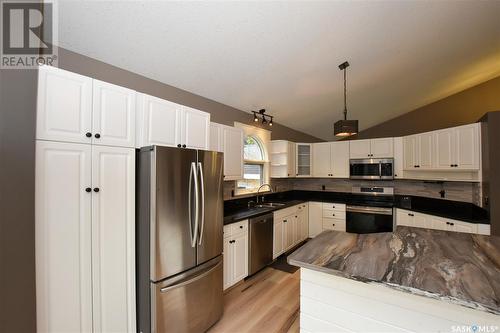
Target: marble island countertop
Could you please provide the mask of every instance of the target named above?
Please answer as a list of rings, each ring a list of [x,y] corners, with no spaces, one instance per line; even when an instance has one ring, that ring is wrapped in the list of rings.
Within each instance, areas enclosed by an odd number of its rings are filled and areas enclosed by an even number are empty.
[[[325,231],[287,257],[290,264],[368,283],[382,284],[391,288],[410,293],[429,297],[500,315],[500,237],[479,235],[406,227],[398,227],[394,233],[357,234],[335,231]]]

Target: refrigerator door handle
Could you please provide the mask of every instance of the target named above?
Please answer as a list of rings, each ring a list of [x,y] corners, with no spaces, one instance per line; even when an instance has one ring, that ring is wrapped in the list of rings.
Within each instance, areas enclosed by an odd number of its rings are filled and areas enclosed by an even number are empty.
[[[218,262],[211,266],[205,269],[198,274],[193,277],[193,278],[177,283],[175,283],[166,287],[161,288],[159,291],[163,293],[192,283],[203,278],[212,272],[216,269],[223,263],[220,259]]]
[[[205,220],[205,199],[204,180],[204,176],[203,172],[202,163],[198,161],[198,170],[200,174],[201,187],[201,205],[202,209],[201,210],[201,222],[199,234],[199,240],[198,244],[201,245],[202,243],[204,230]]]
[[[196,172],[196,166],[195,162],[192,162],[191,165],[189,184],[188,198],[189,222],[191,241],[191,247],[195,247],[196,243],[198,228],[198,219],[199,203],[198,182],[198,178]],[[194,219],[195,223],[193,228],[192,207],[191,203],[192,191],[191,193],[193,177],[194,178],[195,196],[195,217]]]

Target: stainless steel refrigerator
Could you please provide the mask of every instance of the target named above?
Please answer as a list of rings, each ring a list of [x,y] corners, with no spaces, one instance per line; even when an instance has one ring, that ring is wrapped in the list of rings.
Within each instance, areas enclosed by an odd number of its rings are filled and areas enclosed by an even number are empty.
[[[204,332],[218,320],[222,314],[223,305],[222,298],[223,279],[222,262],[223,232],[223,153],[188,149],[153,146],[143,148],[138,152],[137,221],[137,288],[138,332]]]

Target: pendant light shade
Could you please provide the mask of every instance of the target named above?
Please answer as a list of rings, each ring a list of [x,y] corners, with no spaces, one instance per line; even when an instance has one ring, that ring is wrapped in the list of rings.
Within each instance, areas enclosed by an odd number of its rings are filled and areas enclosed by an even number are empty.
[[[344,71],[344,112],[343,110],[344,115],[344,119],[338,121],[334,123],[334,135],[338,137],[346,137],[351,136],[358,133],[358,120],[347,120],[347,112],[346,95],[347,97],[346,88],[346,70],[349,65],[347,61],[339,65],[339,69]]]

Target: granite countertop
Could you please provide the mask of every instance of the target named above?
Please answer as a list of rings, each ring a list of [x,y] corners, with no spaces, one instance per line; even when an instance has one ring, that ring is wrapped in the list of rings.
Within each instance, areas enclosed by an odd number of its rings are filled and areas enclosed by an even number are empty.
[[[393,289],[446,301],[463,306],[500,315],[500,237],[432,230],[399,226],[393,233],[357,234],[335,231],[325,231],[288,256],[289,264],[368,283],[382,284]]]
[[[255,217],[272,212],[278,210],[286,208],[306,202],[302,200],[276,201],[273,200],[272,202],[278,202],[284,205],[273,207],[265,207],[259,208],[261,207],[244,208],[225,215],[224,218],[224,225],[233,223],[249,218]]]
[[[380,207],[389,207],[400,208],[442,217],[473,223],[489,224],[488,215],[487,210],[469,203],[440,199],[398,195],[390,196],[371,196],[358,194],[339,192],[315,191],[308,191],[297,190],[270,194],[265,195],[265,202],[278,202],[285,203],[285,206],[269,208],[247,208],[248,200],[255,201],[255,197],[236,199],[225,201],[224,208],[224,224],[228,224],[264,214],[308,201],[344,203],[350,205],[364,205]]]

